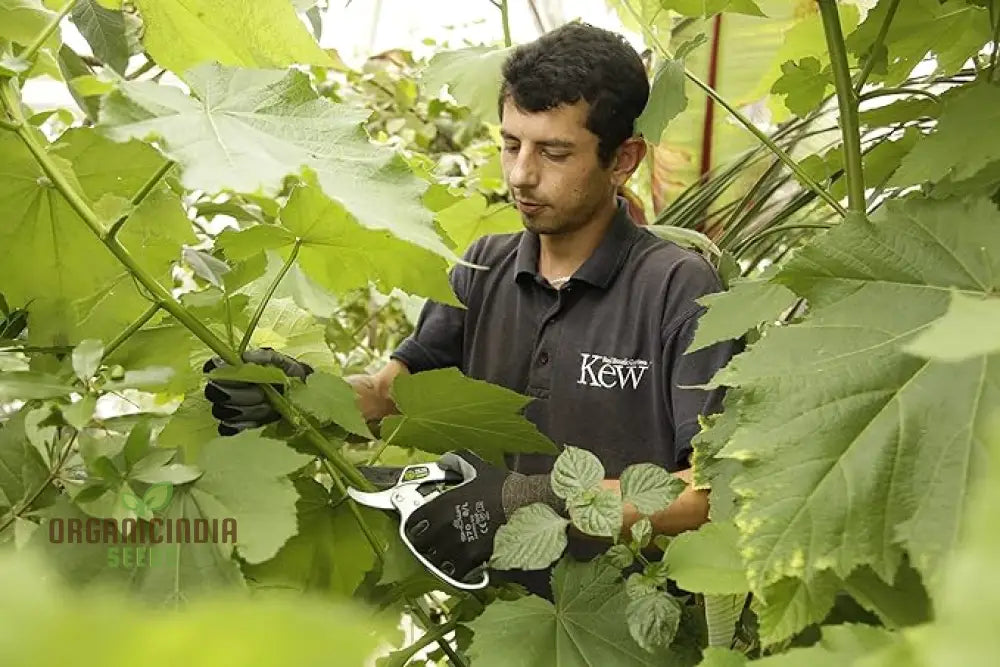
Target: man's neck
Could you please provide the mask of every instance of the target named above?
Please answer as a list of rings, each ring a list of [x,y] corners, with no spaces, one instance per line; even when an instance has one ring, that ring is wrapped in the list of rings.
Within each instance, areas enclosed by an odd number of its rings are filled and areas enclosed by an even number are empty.
[[[590,222],[574,231],[563,234],[541,234],[538,271],[549,281],[570,277],[593,253],[601,243],[617,212],[617,201],[613,197],[606,206],[597,211]]]

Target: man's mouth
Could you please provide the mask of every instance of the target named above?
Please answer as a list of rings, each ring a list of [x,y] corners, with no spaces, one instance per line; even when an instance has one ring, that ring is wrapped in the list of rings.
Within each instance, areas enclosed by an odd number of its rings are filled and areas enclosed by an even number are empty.
[[[536,213],[546,206],[543,204],[521,200],[516,200],[518,209],[523,213],[528,214]]]

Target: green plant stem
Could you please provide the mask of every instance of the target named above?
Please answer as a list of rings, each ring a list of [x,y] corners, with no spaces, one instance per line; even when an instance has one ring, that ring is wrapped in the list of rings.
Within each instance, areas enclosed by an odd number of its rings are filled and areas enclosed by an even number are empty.
[[[131,207],[134,209],[140,205],[172,168],[177,164],[172,161],[167,161],[155,172],[150,177],[136,193],[130,201]],[[107,238],[115,238],[123,225],[130,215],[130,213],[126,213],[116,220],[111,226],[106,233]]]
[[[124,246],[114,238],[104,238],[101,221],[83,197],[79,194],[29,130],[22,126],[16,132],[58,191],[89,228],[161,306],[225,361],[231,365],[238,366],[242,364],[241,358],[232,347],[228,346],[203,323],[176,300],[173,295],[140,265]],[[307,420],[303,418],[287,399],[269,385],[261,385],[273,407],[291,424],[304,432],[309,442],[331,462],[351,484],[363,490],[374,491],[374,486],[328,441]],[[16,99],[8,86],[0,86],[0,103],[18,120],[19,109]]]
[[[842,216],[846,216],[847,212],[835,198],[821,186],[790,156],[783,150],[769,137],[720,95],[710,86],[695,75],[685,66],[685,76],[701,89],[711,98],[721,106],[793,171],[806,186],[812,190]],[[670,52],[659,41],[632,6],[630,0],[623,0],[623,4],[636,20],[644,32],[664,57],[674,60]]]
[[[443,631],[435,638],[430,641],[437,641],[439,646],[452,662],[453,667],[465,667],[466,663],[454,650],[447,641],[442,638],[446,635],[451,629]],[[418,621],[430,635],[431,628],[435,628],[435,625],[425,611],[415,601],[411,606],[411,613],[416,617]],[[437,628],[444,628],[448,625],[457,626],[458,620],[452,619]],[[418,651],[428,644],[425,644],[417,649]]]
[[[290,269],[298,255],[301,244],[303,239],[297,239],[288,257],[278,273],[268,288],[253,315],[238,347],[238,351],[241,356],[248,347],[253,334],[269,302],[280,283]]]
[[[352,513],[362,532],[371,546],[376,558],[380,563],[384,562],[384,554],[385,548],[379,540],[371,528],[361,515],[355,500],[348,495],[347,489],[336,470],[335,471],[328,460],[324,459],[322,464],[333,481],[339,492],[345,498],[349,508]]]
[[[893,88],[881,88],[869,91],[859,96],[859,102],[865,101],[879,97],[897,95],[910,95],[927,97],[937,103],[941,103],[940,97],[932,92],[923,89],[912,87],[897,87]]]
[[[58,27],[62,20],[68,15],[76,1],[77,0],[66,0],[64,7],[56,14],[24,52],[17,55],[22,59],[30,61],[48,38]]]
[[[78,435],[78,431],[69,440],[60,455],[55,464],[50,470],[46,478],[33,492],[29,494],[19,506],[11,509],[10,513],[0,526],[0,534],[12,523],[31,507],[34,502],[55,479],[61,471],[67,460]]]
[[[404,420],[400,420],[400,422],[389,436],[389,437],[385,439],[369,460],[367,464],[369,466],[374,466],[377,462],[385,450],[389,445],[404,422]]]
[[[817,0],[822,20],[833,72],[839,110],[843,140],[848,204],[849,210],[864,215],[866,208],[864,177],[860,136],[860,126],[858,110],[858,98],[852,86],[848,66],[846,49],[840,24],[836,0]]]
[[[415,642],[401,651],[388,665],[392,667],[401,667],[420,651],[434,642],[438,642],[443,649],[448,644],[442,638],[457,627],[459,623],[457,619],[451,619],[445,623],[436,626],[427,619],[429,626],[424,634]],[[465,664],[460,657],[452,653],[448,656],[456,667],[461,667]],[[413,609],[415,616],[417,608]],[[425,615],[421,609],[421,614]]]
[[[505,47],[512,47],[512,41],[510,28],[508,0],[500,0],[500,7],[502,26],[503,26],[504,40]]]
[[[855,93],[860,94],[872,71],[876,62],[876,53],[883,45],[901,0],[889,0],[889,3],[886,15],[873,43],[863,68],[854,87]]]
[[[16,131],[20,128],[20,124],[13,123],[6,120],[0,118],[0,128],[10,131]]]
[[[154,302],[132,323],[105,347],[102,357],[102,361],[107,359],[129,338],[137,332],[160,310],[161,306],[160,302]]]

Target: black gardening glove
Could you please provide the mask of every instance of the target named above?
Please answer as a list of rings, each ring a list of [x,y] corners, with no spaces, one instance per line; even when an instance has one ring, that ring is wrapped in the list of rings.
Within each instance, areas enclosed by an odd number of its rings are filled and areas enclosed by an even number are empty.
[[[220,421],[218,431],[220,435],[233,435],[245,429],[255,428],[278,420],[280,416],[269,403],[263,390],[258,384],[236,381],[210,380],[205,387],[204,395],[212,404],[212,415]],[[314,371],[312,367],[267,347],[244,351],[242,358],[246,362],[279,367],[288,376],[303,379]],[[208,373],[213,370],[228,365],[219,357],[213,357],[204,364],[203,372]],[[284,393],[283,385],[273,385],[279,392]]]
[[[403,527],[414,548],[441,571],[459,581],[473,583],[492,554],[496,531],[517,508],[535,502],[547,502],[558,512],[565,513],[563,502],[551,491],[548,475],[527,476],[494,466],[468,451],[444,454],[437,463],[442,467],[460,473],[465,481],[459,486],[447,491],[414,511]]]

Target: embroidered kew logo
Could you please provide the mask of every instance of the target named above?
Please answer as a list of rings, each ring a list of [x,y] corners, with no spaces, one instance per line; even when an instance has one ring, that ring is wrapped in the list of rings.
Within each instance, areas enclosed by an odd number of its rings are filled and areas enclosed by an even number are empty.
[[[623,389],[629,386],[636,390],[650,365],[648,361],[641,359],[623,359],[588,353],[581,353],[580,375],[577,384],[608,389],[616,388]]]

